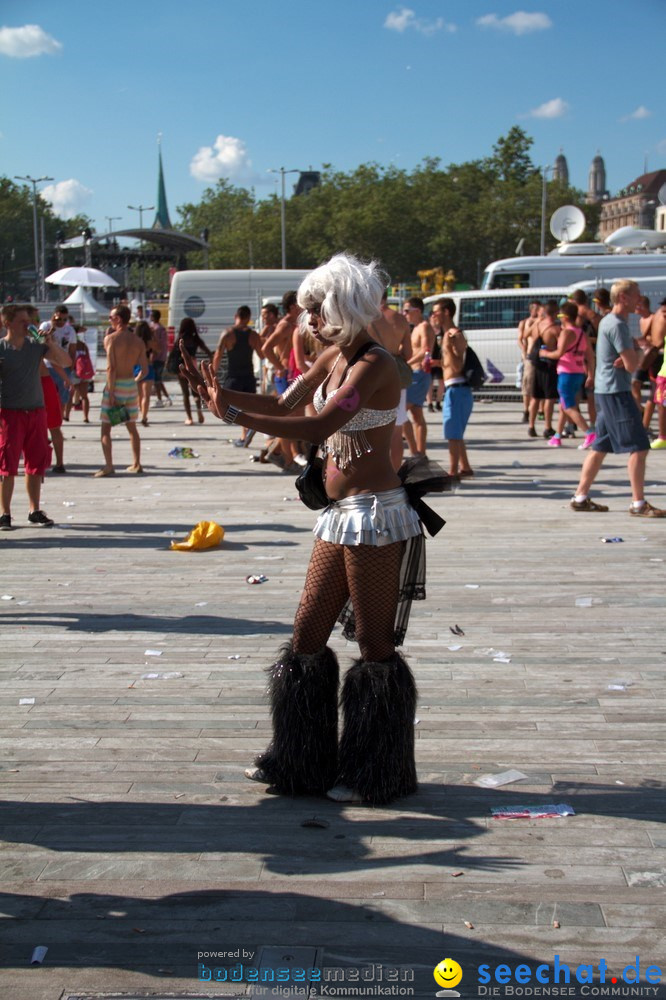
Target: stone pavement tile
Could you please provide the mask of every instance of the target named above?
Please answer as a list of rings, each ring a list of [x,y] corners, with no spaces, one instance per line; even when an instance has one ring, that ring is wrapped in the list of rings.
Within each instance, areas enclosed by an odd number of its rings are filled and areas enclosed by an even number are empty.
[[[55,880],[74,883],[79,879],[103,878],[146,879],[161,878],[164,874],[164,859],[160,853],[143,852],[140,857],[107,851],[103,853],[78,854],[74,852],[64,852],[55,860],[50,860],[39,874],[40,880]],[[185,852],[179,852],[178,859],[179,874],[196,882],[210,880],[215,864],[204,857],[189,855]],[[230,870],[227,877],[232,873],[239,878],[258,877],[262,867],[262,862],[246,855],[230,853],[226,860]]]
[[[405,900],[369,900],[364,904],[375,916],[377,920],[395,919],[404,923],[421,925],[440,923],[449,925],[467,920],[477,925],[486,924],[529,926],[552,926],[554,918],[559,920],[562,926],[593,927],[606,927],[601,906],[594,902],[550,902],[546,903],[534,902],[478,899],[460,891],[459,898],[446,897],[440,900],[425,901]],[[298,911],[299,918],[302,912],[300,905]]]
[[[643,927],[647,928],[664,927],[666,920],[666,906],[662,904],[652,904],[645,900],[639,904],[617,904],[607,903],[602,906],[604,919],[608,927]]]
[[[654,867],[642,869],[634,869],[628,866],[625,867],[625,875],[628,885],[633,886],[641,886],[653,888],[659,888],[666,887],[666,869],[659,862],[658,858],[654,858]]]
[[[48,863],[48,857],[43,854],[31,854],[25,851],[16,854],[6,849],[0,856],[0,882],[11,883],[18,879],[31,878],[38,879]]]
[[[572,884],[588,883],[592,885],[607,883],[616,885],[618,889],[626,884],[622,869],[618,866],[606,866],[566,865],[561,862],[551,868],[535,865],[522,865],[519,858],[514,861],[510,859],[489,859],[487,870],[476,866],[468,872],[466,882],[516,884],[540,884],[547,887],[553,878],[565,878]],[[419,864],[410,864],[407,858],[401,865],[395,862],[387,869],[382,859],[371,859],[365,862],[360,861],[353,866],[354,874],[361,879],[375,875],[381,869],[386,880],[419,878],[426,881],[430,878],[438,878],[443,859],[442,852],[436,852],[430,864],[426,855]],[[282,856],[262,871],[262,881],[277,877],[292,876],[295,884],[312,877],[310,868],[295,858],[291,860]],[[326,877],[331,880],[349,875],[352,866],[347,862],[333,862],[325,867]],[[460,859],[451,858],[447,863],[451,867],[458,870],[464,866]],[[662,885],[666,881],[662,875]]]
[[[96,894],[100,899],[113,898],[115,902],[122,899],[139,901],[143,899],[155,900],[159,905],[175,907],[178,900],[182,900],[188,905],[196,906],[200,901],[215,906],[215,900],[241,901],[251,899],[258,901],[276,896],[285,899],[301,899],[366,901],[380,898],[391,899],[425,899],[425,884],[417,882],[384,884],[380,881],[365,881],[360,884],[358,880],[338,881],[329,884],[323,879],[301,884],[295,891],[290,879],[276,880],[261,885],[253,878],[232,880],[211,877],[209,886],[204,888],[187,880],[151,880],[128,884],[123,879],[113,880],[98,878],[89,881],[79,880],[76,885],[80,898],[89,899],[94,903]],[[15,880],[11,890],[27,898],[67,900],[67,890],[59,883],[37,883],[32,880]]]

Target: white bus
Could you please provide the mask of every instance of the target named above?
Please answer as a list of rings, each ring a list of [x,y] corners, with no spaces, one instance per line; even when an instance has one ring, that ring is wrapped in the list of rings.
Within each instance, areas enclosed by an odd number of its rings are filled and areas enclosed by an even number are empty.
[[[666,254],[658,252],[616,252],[605,244],[583,244],[569,243],[561,245],[545,256],[526,256],[497,260],[488,265],[484,272],[481,286],[482,290],[503,289],[540,289],[544,287],[567,286],[581,282],[593,282],[597,285],[610,285],[617,279],[630,278],[639,282],[642,277],[663,277],[666,273]]]
[[[211,349],[215,349],[222,331],[232,325],[235,313],[239,306],[248,305],[252,311],[252,324],[258,324],[262,302],[268,299],[280,299],[285,292],[296,290],[308,271],[304,270],[251,270],[193,270],[176,272],[171,283],[169,305],[168,332],[170,346],[183,318],[189,317],[194,320],[202,338]]]

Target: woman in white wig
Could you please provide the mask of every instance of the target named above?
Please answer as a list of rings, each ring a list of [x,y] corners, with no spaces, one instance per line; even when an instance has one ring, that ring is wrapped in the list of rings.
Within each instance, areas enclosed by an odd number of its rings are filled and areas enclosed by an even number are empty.
[[[298,377],[279,398],[221,389],[206,363],[201,377],[181,346],[189,377],[218,418],[262,433],[318,443],[325,457],[324,481],[329,503],[316,521],[314,546],[300,603],[295,617],[293,637],[270,670],[273,734],[271,744],[246,774],[286,794],[327,794],[336,800],[383,803],[415,791],[414,721],[417,693],[410,669],[395,647],[403,642],[412,598],[425,597],[423,532],[419,518],[390,462],[390,445],[401,388],[394,358],[368,335],[367,325],[379,316],[381,295],[388,279],[375,263],[366,264],[347,254],[339,254],[306,276],[298,291],[298,302],[304,311],[300,321],[326,348],[306,373]],[[337,619],[343,621],[345,637],[357,639],[361,655],[344,677],[342,693],[343,731],[338,743],[338,662],[327,642]],[[292,416],[289,411],[312,400],[317,416]]]

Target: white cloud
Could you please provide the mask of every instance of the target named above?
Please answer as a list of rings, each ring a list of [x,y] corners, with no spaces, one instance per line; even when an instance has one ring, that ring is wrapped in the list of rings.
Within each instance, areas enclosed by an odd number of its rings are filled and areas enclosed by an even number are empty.
[[[662,155],[666,155],[666,138],[658,142],[655,148],[658,153]]]
[[[62,44],[47,33],[38,25],[26,25],[16,28],[0,26],[0,54],[16,58],[26,58],[46,54],[54,54],[60,52],[62,48]]]
[[[233,180],[256,180],[245,143],[240,139],[219,134],[212,146],[201,146],[190,162],[190,173],[196,179],[203,182],[213,182],[223,177]]]
[[[555,98],[540,105],[529,112],[527,117],[550,119],[562,117],[568,111],[569,107],[568,103],[560,98]]]
[[[621,123],[632,120],[641,120],[652,116],[652,112],[643,105],[639,105],[634,111],[620,119]]]
[[[553,23],[546,13],[518,11],[510,15],[500,18],[495,13],[486,15],[477,19],[476,24],[481,27],[487,27],[510,32],[516,35],[522,35],[551,28]]]
[[[73,178],[44,187],[40,193],[44,200],[51,204],[54,212],[57,216],[65,220],[70,219],[84,211],[86,205],[94,193],[79,181]]]
[[[408,28],[425,35],[431,35],[442,30],[452,33],[457,30],[456,25],[447,22],[441,17],[430,21],[417,17],[414,11],[408,8],[403,7],[398,10],[388,14],[383,27],[403,34]]]

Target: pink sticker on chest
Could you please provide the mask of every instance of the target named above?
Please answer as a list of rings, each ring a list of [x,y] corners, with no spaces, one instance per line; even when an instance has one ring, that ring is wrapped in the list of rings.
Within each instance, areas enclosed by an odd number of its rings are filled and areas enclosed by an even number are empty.
[[[337,406],[347,412],[353,412],[358,409],[360,401],[360,397],[358,392],[352,385],[337,391],[334,397],[334,401]]]

